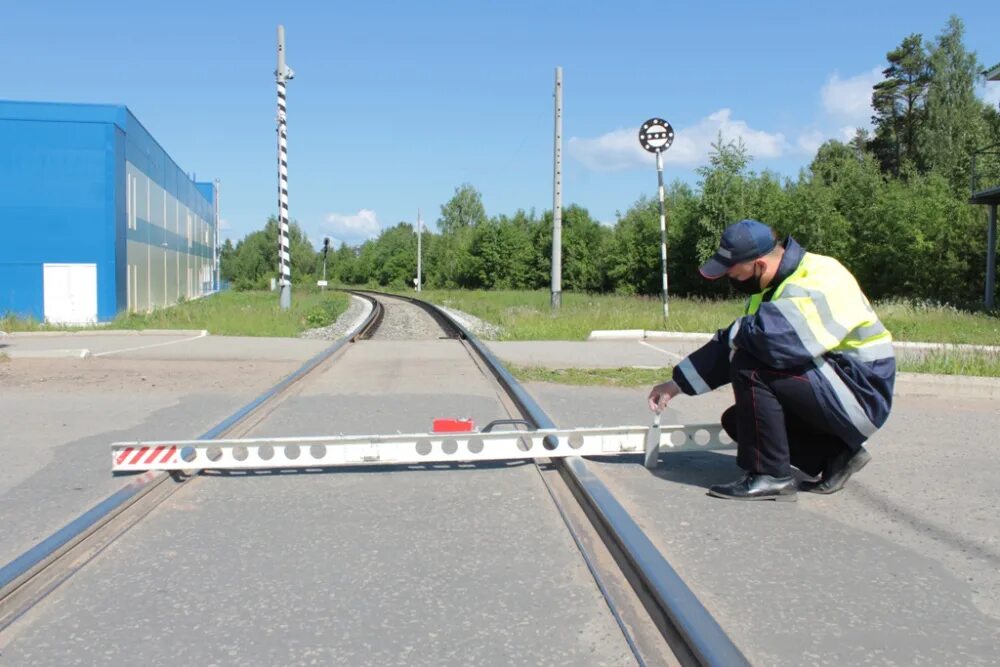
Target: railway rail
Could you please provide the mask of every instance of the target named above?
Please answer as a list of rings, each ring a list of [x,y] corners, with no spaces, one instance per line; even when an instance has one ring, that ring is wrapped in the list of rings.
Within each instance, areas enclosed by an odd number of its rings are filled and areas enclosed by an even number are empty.
[[[585,460],[576,456],[547,457],[538,454],[533,463],[639,665],[656,664],[740,665],[749,663],[739,650]],[[8,564],[0,569],[0,633],[61,585],[179,489],[211,478],[193,471],[175,470],[168,472],[146,472]],[[367,291],[356,291],[373,305],[370,314],[356,329],[307,362],[302,367],[198,439],[238,438],[251,430],[282,402],[292,388],[303,384],[313,374],[331,364],[356,341],[378,339],[389,310],[418,309],[435,322],[445,337],[458,339],[480,370],[495,383],[497,394],[511,421],[523,423],[529,431],[558,429],[554,423],[480,340],[440,309],[416,299]]]

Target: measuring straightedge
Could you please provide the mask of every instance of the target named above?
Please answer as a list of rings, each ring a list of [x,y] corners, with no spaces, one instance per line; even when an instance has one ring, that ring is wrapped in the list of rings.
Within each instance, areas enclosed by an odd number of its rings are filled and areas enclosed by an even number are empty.
[[[367,465],[415,465],[439,463],[490,461],[577,456],[609,456],[625,454],[646,454],[647,467],[656,467],[656,450],[703,449],[731,447],[720,424],[707,424],[655,426],[659,433],[646,426],[483,432],[262,438],[177,441],[119,442],[111,445],[113,472],[136,472],[152,470],[197,470],[314,468]]]

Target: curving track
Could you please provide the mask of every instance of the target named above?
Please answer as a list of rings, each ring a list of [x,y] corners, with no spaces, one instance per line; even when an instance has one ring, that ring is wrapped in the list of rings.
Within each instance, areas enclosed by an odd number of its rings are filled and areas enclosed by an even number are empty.
[[[54,539],[13,569],[0,570],[0,648],[18,664],[59,663],[72,656],[84,661],[279,664],[431,664],[506,663],[590,664],[736,664],[743,659],[600,482],[590,476],[582,459],[560,463],[541,460],[533,464],[412,466],[408,468],[290,473],[206,474],[177,479],[159,476],[101,519],[58,548]],[[473,416],[479,425],[509,415],[545,428],[553,424],[477,341],[436,311],[402,298],[367,294],[379,302],[369,322],[302,371],[205,436],[300,435],[428,430],[432,416]]]

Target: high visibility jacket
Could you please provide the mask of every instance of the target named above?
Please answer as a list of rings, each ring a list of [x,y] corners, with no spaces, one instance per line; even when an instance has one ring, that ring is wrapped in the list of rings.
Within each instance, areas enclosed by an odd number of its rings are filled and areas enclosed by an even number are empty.
[[[779,369],[791,369],[806,376],[838,435],[847,442],[861,444],[884,424],[890,411],[896,369],[891,335],[880,321],[851,273],[835,259],[807,252],[789,236],[785,242],[785,252],[771,287],[750,298],[744,315],[727,328],[718,331],[711,341],[691,354],[675,367],[673,377],[684,393],[691,395],[704,393],[730,382],[730,360],[737,349],[754,356],[763,366]]]

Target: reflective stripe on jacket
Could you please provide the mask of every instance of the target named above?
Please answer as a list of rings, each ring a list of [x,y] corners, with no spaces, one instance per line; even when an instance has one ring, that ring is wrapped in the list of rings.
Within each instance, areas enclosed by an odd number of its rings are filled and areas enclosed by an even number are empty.
[[[886,422],[891,407],[895,367],[891,335],[880,321],[851,273],[835,259],[806,252],[790,237],[785,240],[785,252],[774,280],[778,286],[751,297],[744,315],[727,328],[717,332],[711,341],[685,358],[674,370],[673,377],[685,394],[701,394],[730,382],[729,364],[733,351],[739,349],[758,359],[762,365],[778,369],[793,369],[807,376],[819,401],[827,410],[831,423],[842,438],[853,443],[862,443]]]

